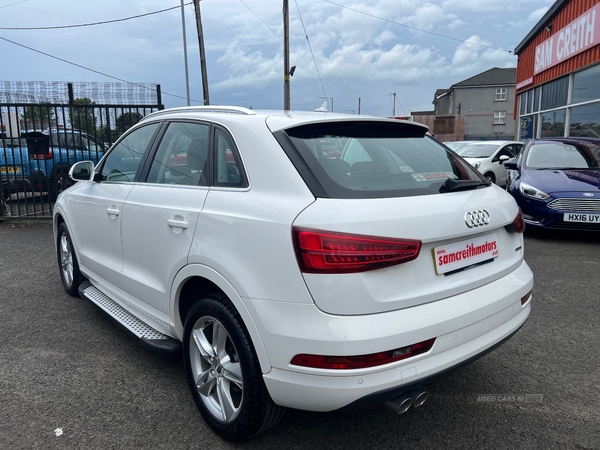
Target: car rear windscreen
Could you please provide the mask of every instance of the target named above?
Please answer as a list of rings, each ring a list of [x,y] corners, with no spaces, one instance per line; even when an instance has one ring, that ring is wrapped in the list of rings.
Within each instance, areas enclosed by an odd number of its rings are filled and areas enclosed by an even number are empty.
[[[459,180],[482,181],[481,176],[470,166],[435,140],[426,135],[426,129],[417,125],[403,122],[375,121],[343,121],[303,125],[274,133],[315,195],[333,198],[379,198],[439,194],[441,187],[448,178]],[[297,155],[303,160],[299,165]]]

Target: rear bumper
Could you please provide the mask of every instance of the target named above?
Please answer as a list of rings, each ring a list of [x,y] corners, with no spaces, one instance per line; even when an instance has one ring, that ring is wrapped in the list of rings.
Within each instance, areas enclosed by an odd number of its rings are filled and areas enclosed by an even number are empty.
[[[384,401],[416,386],[429,383],[438,376],[481,356],[516,332],[526,321],[530,312],[530,301],[522,306],[520,299],[533,288],[533,275],[525,262],[518,269],[502,278],[472,291],[427,304],[388,313],[360,316],[333,316],[322,313],[312,305],[301,305],[259,300],[250,301],[273,370],[263,376],[270,395],[277,404],[288,407],[314,411],[327,411],[361,406]],[[427,353],[399,362],[373,368],[338,371],[297,367],[289,363],[294,356],[301,353],[342,356],[368,354],[402,347],[432,338],[436,338],[433,348]]]

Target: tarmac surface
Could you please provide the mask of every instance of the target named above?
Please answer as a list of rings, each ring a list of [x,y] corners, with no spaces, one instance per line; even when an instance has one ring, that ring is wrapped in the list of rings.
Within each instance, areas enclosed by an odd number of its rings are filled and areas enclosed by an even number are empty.
[[[189,392],[181,359],[158,356],[146,350],[90,302],[65,294],[58,273],[51,224],[47,221],[10,221],[0,224],[0,449],[227,449],[234,448],[257,449],[482,449],[531,448],[600,449],[600,233],[526,233],[525,256],[535,275],[531,317],[521,330],[505,345],[433,386],[427,403],[400,416],[380,406],[353,412],[313,413],[289,410],[279,426],[246,443],[235,445],[219,439],[203,422]]]

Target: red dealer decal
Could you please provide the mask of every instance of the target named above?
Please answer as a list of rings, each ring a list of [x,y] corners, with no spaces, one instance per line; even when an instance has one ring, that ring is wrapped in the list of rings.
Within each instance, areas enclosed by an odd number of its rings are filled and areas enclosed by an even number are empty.
[[[495,258],[499,255],[498,243],[496,233],[491,235],[481,236],[477,238],[439,247],[433,249],[434,262],[437,274],[442,274],[456,270],[475,264]]]

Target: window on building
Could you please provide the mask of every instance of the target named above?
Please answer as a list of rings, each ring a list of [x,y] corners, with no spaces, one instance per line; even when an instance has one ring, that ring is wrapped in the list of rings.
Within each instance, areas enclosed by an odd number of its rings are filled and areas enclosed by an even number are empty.
[[[526,114],[527,98],[527,91],[523,92],[524,93],[519,94],[520,108],[520,113],[521,115]]]
[[[505,124],[506,122],[506,112],[504,111],[495,111],[494,114],[494,124]]]
[[[542,122],[541,131],[541,138],[552,137],[564,137],[566,110],[564,109],[554,111],[548,112],[541,115]]]
[[[576,137],[596,137],[600,136],[600,102],[574,107],[571,110],[569,132],[569,136]]]
[[[600,64],[577,73],[574,76],[572,99],[571,103],[578,103],[595,100],[600,98]]]
[[[567,105],[568,92],[569,88],[569,77],[565,75],[565,77],[552,81],[542,86],[541,110],[548,110]]]
[[[496,88],[495,95],[495,101],[506,101],[507,99],[507,88]]]

